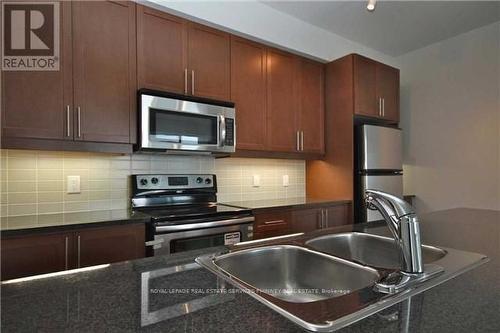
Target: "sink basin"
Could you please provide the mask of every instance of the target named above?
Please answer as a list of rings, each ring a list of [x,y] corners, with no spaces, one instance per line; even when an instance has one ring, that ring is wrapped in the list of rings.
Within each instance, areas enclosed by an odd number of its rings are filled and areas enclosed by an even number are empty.
[[[315,238],[306,242],[306,245],[316,250],[371,266],[382,268],[397,269],[401,268],[401,251],[394,239],[370,234],[353,232],[349,233],[333,234]],[[446,251],[435,247],[423,245],[422,250],[423,261],[426,265],[442,258],[446,255]]]
[[[279,245],[239,251],[220,256],[213,260],[213,264],[228,275],[237,279],[252,287],[282,300],[295,303],[301,303],[312,302],[344,295],[353,291],[374,285],[380,277],[376,270],[344,260],[296,246],[290,245]]]
[[[209,254],[196,258],[196,262],[217,275],[221,280],[222,289],[226,289],[225,281],[243,290],[250,296],[309,331],[330,332],[350,324],[409,298],[487,262],[488,258],[480,254],[450,249],[441,249],[423,245],[423,256],[426,263],[423,276],[436,272],[432,277],[408,284],[404,289],[391,293],[383,292],[379,287],[387,273],[381,269],[387,267],[399,268],[399,250],[392,239],[384,237],[354,232],[314,238],[306,242],[309,248],[290,244],[274,245],[235,250],[225,254],[217,253]],[[363,266],[366,264],[375,265],[372,267]],[[428,264],[436,260],[436,264]]]

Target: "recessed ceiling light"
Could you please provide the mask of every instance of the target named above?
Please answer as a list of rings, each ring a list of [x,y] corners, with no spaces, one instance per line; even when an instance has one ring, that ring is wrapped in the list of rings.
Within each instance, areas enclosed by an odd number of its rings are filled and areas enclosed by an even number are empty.
[[[367,10],[371,12],[375,10],[376,0],[368,0],[367,9]]]

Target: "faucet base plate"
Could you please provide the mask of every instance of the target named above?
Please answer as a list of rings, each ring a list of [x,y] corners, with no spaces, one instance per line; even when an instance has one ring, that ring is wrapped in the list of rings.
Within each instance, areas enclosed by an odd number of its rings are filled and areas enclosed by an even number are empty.
[[[386,277],[383,281],[379,282],[375,285],[375,290],[382,293],[393,294],[419,283],[423,282],[432,278],[444,272],[443,267],[436,265],[432,264],[424,265],[424,273],[413,274],[399,271],[391,274]]]

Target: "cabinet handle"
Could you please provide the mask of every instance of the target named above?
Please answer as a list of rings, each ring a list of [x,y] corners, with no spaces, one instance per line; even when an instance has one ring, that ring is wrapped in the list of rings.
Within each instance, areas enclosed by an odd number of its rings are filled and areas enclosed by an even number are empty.
[[[184,94],[187,95],[188,93],[188,70],[186,67],[184,70]]]
[[[267,225],[282,224],[286,222],[283,220],[273,220],[271,221],[265,221],[264,224]]]
[[[385,117],[385,98],[382,98],[382,117]]]
[[[81,136],[81,109],[79,105],[77,108],[77,137],[80,138]]]
[[[296,131],[296,150],[299,151],[300,151],[300,131]]]
[[[192,95],[195,95],[195,72],[193,69],[191,72],[192,82],[191,80]]]
[[[323,212],[324,211],[320,210],[318,216],[318,229],[321,229],[323,224]]]
[[[379,97],[378,105],[379,109],[379,113],[378,111],[379,117],[382,117],[382,98]]]
[[[68,246],[69,240],[67,235],[65,238],[65,270],[69,269],[68,268]]]
[[[324,209],[324,217],[325,215],[324,222],[324,228],[327,228],[328,226],[328,210],[326,209]]]
[[[81,237],[82,236],[78,235],[78,240],[77,238],[78,245],[77,245],[78,247],[77,252],[78,268],[82,267],[81,266]]]
[[[68,105],[66,105],[66,136],[69,137],[70,135],[70,106]]]
[[[304,149],[304,133],[302,130],[300,133],[300,150],[303,151]]]

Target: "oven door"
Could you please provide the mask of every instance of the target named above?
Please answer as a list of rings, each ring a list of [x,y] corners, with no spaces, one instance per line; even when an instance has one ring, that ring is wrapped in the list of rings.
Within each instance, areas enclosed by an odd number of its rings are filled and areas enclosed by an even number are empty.
[[[242,241],[252,240],[253,234],[253,223],[245,223],[219,227],[179,231],[171,233],[157,234],[154,237],[154,241],[148,243],[153,244],[153,252],[154,256],[161,255],[166,255],[174,253],[211,247],[229,245]]]
[[[141,94],[141,149],[181,150],[192,151],[225,152],[234,152],[234,130],[228,130],[228,126],[234,129],[234,108],[158,96]]]

